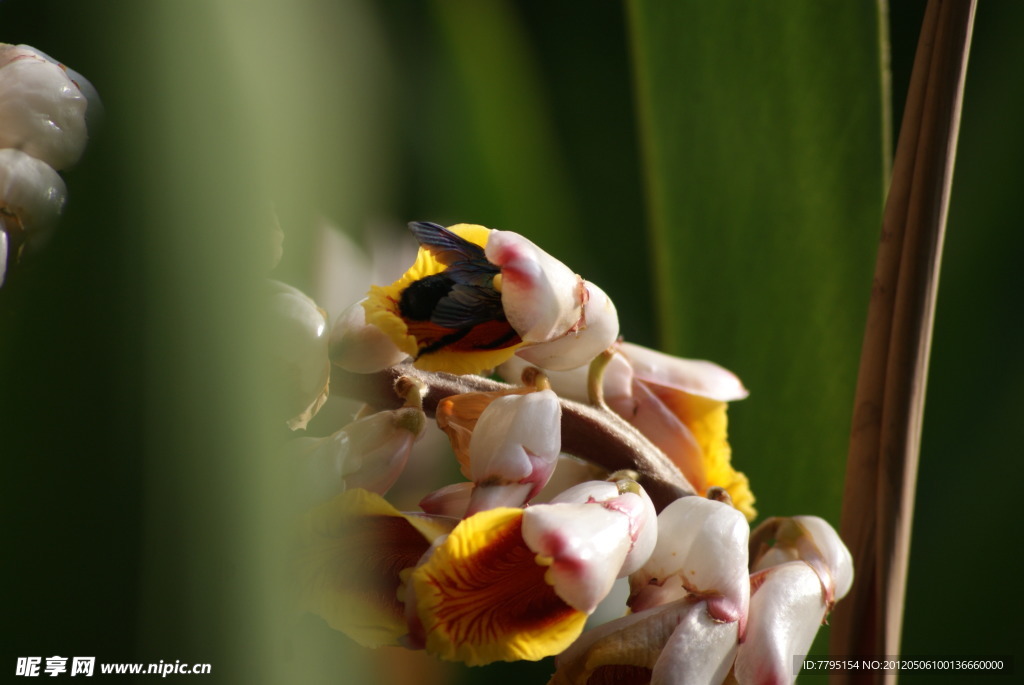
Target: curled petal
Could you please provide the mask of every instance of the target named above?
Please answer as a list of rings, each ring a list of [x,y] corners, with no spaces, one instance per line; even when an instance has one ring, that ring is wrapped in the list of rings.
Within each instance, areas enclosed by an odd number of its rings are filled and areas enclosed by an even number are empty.
[[[464,518],[469,505],[470,497],[475,486],[472,482],[459,482],[442,487],[424,497],[419,503],[420,508],[428,514],[449,516],[460,519]]]
[[[523,236],[512,232],[495,230],[491,232],[486,245],[486,258],[501,270],[501,300],[505,315],[523,341],[533,343],[545,342],[558,338],[575,329],[580,322],[585,294],[582,279],[561,262],[548,254]]]
[[[582,321],[577,328],[549,342],[526,346],[520,349],[516,355],[546,370],[562,371],[578,368],[586,365],[615,342],[619,334],[619,323],[616,309],[612,301],[599,287],[588,281],[584,281],[584,286],[587,292],[583,308]]]
[[[463,661],[470,665],[480,665],[501,660],[537,660],[563,651],[582,631],[587,615],[567,604],[544,579],[546,568],[536,563],[534,552],[524,542],[521,532],[523,509],[500,508],[482,512],[463,520],[444,541],[409,577],[415,591],[417,615],[424,631],[427,650],[445,659]]]
[[[735,666],[735,675],[740,685],[755,685],[794,682],[797,675],[794,671],[794,656],[807,653],[827,611],[818,575],[805,562],[791,562],[767,569],[751,576],[752,593],[745,640],[738,649]]]
[[[750,590],[747,565],[749,528],[742,514],[728,505],[715,501],[693,496],[677,500],[664,509],[658,517],[658,543],[644,567],[630,578],[633,594],[630,605],[636,612],[652,605],[651,597],[660,594],[656,589],[653,595],[644,591],[649,585],[659,587],[676,577],[690,593],[706,598],[711,616],[722,621],[740,621],[741,634],[749,600]]]
[[[366,324],[364,304],[365,299],[345,309],[335,322],[330,335],[329,344],[331,360],[341,367],[354,373],[374,373],[399,363],[407,358],[407,354],[396,346],[393,340],[378,327]]]
[[[735,374],[713,362],[680,358],[635,344],[624,342],[620,348],[631,364],[637,378],[691,394],[726,402],[743,399],[750,394]]]
[[[820,577],[828,603],[833,603],[846,595],[852,585],[854,572],[851,554],[833,527],[825,520],[815,516],[796,516],[789,518],[773,517],[760,525],[752,536],[752,571],[758,571],[793,561],[803,561],[810,565]],[[754,541],[758,542],[755,549]]]
[[[268,371],[279,389],[288,426],[293,430],[304,428],[310,419],[317,413],[327,397],[330,372],[327,344],[327,322],[325,313],[307,296],[295,288],[276,281],[269,281],[269,307],[266,327],[270,341],[271,358],[268,365]]]
[[[321,616],[335,629],[343,632],[364,646],[374,647],[394,643],[406,632],[404,607],[398,595],[403,585],[400,572],[415,565],[437,537],[451,530],[456,521],[400,513],[378,495],[355,488],[314,509],[304,518],[298,540],[294,567],[298,582],[300,608]]]
[[[25,46],[0,45],[0,148],[14,148],[19,149],[59,170],[73,165],[81,156],[87,140],[86,119],[87,98],[61,67]]]

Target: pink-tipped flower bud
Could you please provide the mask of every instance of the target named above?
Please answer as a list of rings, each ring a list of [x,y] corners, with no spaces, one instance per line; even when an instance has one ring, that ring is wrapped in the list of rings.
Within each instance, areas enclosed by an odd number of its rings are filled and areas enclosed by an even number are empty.
[[[557,396],[550,389],[524,394],[510,395],[494,399],[481,414],[473,430],[469,445],[469,475],[476,485],[471,497],[468,514],[500,506],[520,506],[539,492],[547,482],[553,471],[558,458],[561,442],[561,407]]]
[[[524,342],[532,343],[547,342],[576,329],[581,319],[585,293],[582,279],[562,263],[519,234],[508,231],[493,230],[489,234],[485,250],[486,258],[501,270],[501,299],[505,317]]]
[[[20,150],[0,148],[0,231],[19,235],[29,249],[45,242],[63,209],[66,199],[66,186],[56,171],[44,162]]]
[[[626,487],[604,481],[597,481],[576,486],[548,503],[527,508],[523,517],[523,540],[538,556],[538,562],[549,566],[545,579],[568,605],[586,613],[592,612],[611,589],[616,578],[623,577],[644,562],[656,538],[656,515],[652,502],[640,486],[631,481],[621,481]]]

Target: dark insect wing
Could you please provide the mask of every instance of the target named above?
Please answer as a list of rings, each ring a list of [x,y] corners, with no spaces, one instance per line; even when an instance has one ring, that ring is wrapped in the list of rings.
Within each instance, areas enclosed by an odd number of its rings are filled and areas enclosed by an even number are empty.
[[[462,238],[440,225],[429,222],[410,222],[408,226],[422,247],[428,250],[437,260],[446,265],[451,266],[460,262],[477,261],[487,263],[483,248]]]
[[[490,288],[461,284],[455,284],[447,295],[438,301],[430,318],[433,324],[453,329],[466,328],[491,321],[504,320],[504,314],[499,293]]]

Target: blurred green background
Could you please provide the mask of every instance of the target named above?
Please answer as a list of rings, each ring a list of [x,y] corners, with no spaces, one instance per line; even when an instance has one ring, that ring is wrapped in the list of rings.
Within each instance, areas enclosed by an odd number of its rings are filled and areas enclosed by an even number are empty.
[[[879,226],[888,154],[878,40],[889,29],[896,129],[925,2],[899,2],[881,24],[875,3],[654,3],[330,1],[263,2],[0,0],[0,41],[34,45],[89,77],[103,98],[107,112],[82,162],[67,174],[69,205],[52,243],[0,291],[0,445],[5,571],[5,661],[12,670],[16,656],[95,655],[100,661],[184,661],[213,663],[212,683],[546,682],[551,661],[467,669],[391,649],[369,656],[316,620],[293,618],[279,597],[281,509],[268,447],[276,436],[271,389],[260,373],[262,335],[256,313],[265,234],[275,212],[286,234],[285,259],[272,275],[314,294],[324,287],[322,216],[367,249],[381,243],[408,250],[405,221],[472,222],[522,232],[608,291],[617,304],[626,338],[724,364],[744,378],[752,396],[730,410],[734,464],[750,476],[762,515],[818,514],[838,523],[850,409]],[[903,655],[1018,655],[1019,560],[1015,486],[1024,480],[1020,388],[1024,382],[1019,188],[1024,112],[1022,87],[1024,6],[982,2],[975,27],[932,354],[903,645]],[[360,295],[347,290],[328,294],[343,303]]]

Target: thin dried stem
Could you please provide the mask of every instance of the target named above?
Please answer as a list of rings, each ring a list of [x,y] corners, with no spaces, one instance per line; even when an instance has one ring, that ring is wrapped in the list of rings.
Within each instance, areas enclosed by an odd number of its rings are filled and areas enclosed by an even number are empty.
[[[695,494],[692,486],[667,456],[631,425],[611,411],[561,399],[562,413],[562,451],[586,460],[610,471],[629,469],[639,473],[638,482],[644,487],[659,511],[678,497]],[[395,383],[401,378],[414,380],[424,386],[423,409],[427,414],[433,416],[440,401],[452,395],[474,392],[494,391],[514,387],[477,376],[455,376],[450,374],[425,372],[408,365],[399,365],[375,374],[352,374],[335,366],[332,371],[331,388],[380,409],[397,408],[404,401],[395,391]]]
[[[899,651],[926,379],[942,246],[948,207],[966,67],[975,8],[975,1],[929,0],[922,28],[894,164],[892,182],[885,210],[857,386],[840,533],[851,550],[858,576],[849,597],[838,605],[832,620],[831,650],[834,655],[896,655]],[[895,681],[895,675],[864,671],[834,674],[833,683]]]

